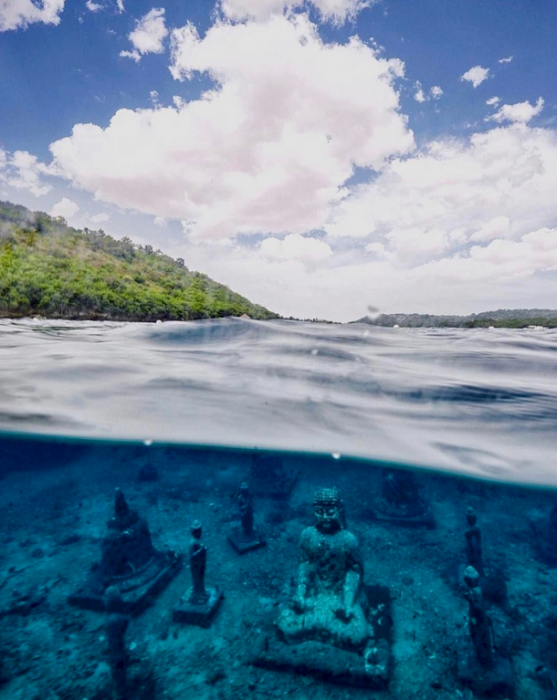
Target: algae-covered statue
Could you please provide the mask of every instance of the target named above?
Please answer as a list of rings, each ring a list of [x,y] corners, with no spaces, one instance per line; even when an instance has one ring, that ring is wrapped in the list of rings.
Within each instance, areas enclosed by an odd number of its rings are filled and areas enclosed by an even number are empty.
[[[362,648],[366,642],[368,634],[367,624],[361,602],[363,567],[356,538],[353,534],[343,528],[340,498],[337,489],[320,489],[314,499],[315,525],[307,528],[303,531],[300,544],[300,558],[296,591],[291,608],[286,609],[279,619],[278,626],[287,640],[316,638],[343,648],[354,649]]]
[[[468,507],[466,513],[466,517],[468,528],[465,533],[466,541],[466,555],[469,566],[474,568],[480,576],[484,576],[482,549],[482,538],[481,531],[477,523],[477,515],[475,511],[472,507]]]
[[[403,526],[435,528],[435,523],[429,502],[420,493],[422,488],[418,482],[413,472],[401,469],[385,469],[382,476],[381,495],[375,500],[374,514],[377,519]]]
[[[212,618],[222,598],[222,592],[216,587],[205,588],[205,576],[207,553],[205,545],[201,542],[202,528],[201,522],[197,520],[192,523],[191,530],[192,537],[189,548],[189,556],[192,585],[173,612],[173,617],[175,621],[206,627],[210,626]]]
[[[240,517],[240,527],[235,527],[228,536],[228,540],[238,554],[244,554],[253,550],[257,549],[266,545],[266,541],[262,534],[254,525],[254,514],[253,501],[249,486],[246,482],[242,482],[236,500]]]
[[[461,639],[457,652],[458,674],[461,681],[472,688],[479,695],[503,697],[512,697],[514,693],[514,674],[510,660],[500,654],[495,644],[493,626],[492,621],[486,609],[479,574],[473,566],[467,566],[464,572],[464,581],[466,585],[466,598],[468,602],[468,626],[469,636]]]
[[[298,571],[291,601],[284,606],[276,622],[276,633],[265,639],[265,646],[254,663],[266,667],[312,673],[335,682],[368,687],[384,687],[388,684],[390,672],[390,595],[387,587],[363,585],[364,572],[357,539],[345,526],[344,507],[336,488],[322,488],[315,494],[314,501],[315,525],[306,528],[301,535]]]
[[[116,488],[114,498],[114,514],[107,523],[107,531],[101,543],[101,561],[93,566],[83,586],[67,598],[70,603],[83,608],[101,611],[105,609],[104,592],[111,586],[118,586],[121,594],[121,613],[136,614],[142,611],[178,571],[182,561],[181,555],[169,550],[162,552],[156,549],[153,545],[147,521],[134,510],[130,508],[121,489]]]

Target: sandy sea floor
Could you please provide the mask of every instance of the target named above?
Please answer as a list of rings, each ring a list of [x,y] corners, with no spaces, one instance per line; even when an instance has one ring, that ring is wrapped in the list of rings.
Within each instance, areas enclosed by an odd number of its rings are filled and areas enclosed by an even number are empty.
[[[499,647],[513,660],[518,700],[545,700],[552,697],[552,672],[557,673],[557,571],[538,558],[529,520],[541,512],[548,512],[556,496],[549,492],[519,489],[425,473],[418,477],[433,508],[436,529],[404,528],[376,521],[369,515],[381,484],[381,471],[362,463],[294,456],[284,459],[287,466],[300,469],[298,481],[288,501],[257,498],[255,522],[266,533],[267,547],[239,557],[225,539],[238,517],[232,495],[249,470],[249,457],[240,453],[115,446],[85,448],[73,459],[56,466],[8,470],[0,480],[0,700],[99,700],[110,697],[110,674],[104,645],[104,614],[81,610],[67,604],[67,596],[81,584],[91,564],[100,559],[100,542],[112,511],[114,487],[122,487],[130,505],[147,518],[155,546],[187,552],[190,522],[201,519],[208,553],[207,584],[217,583],[226,596],[210,630],[173,623],[170,612],[190,584],[189,569],[185,566],[149,608],[131,621],[126,635],[132,658],[130,673],[150,674],[156,681],[156,699],[189,700],[252,698],[365,699],[372,697],[402,700],[444,700],[477,697],[457,681],[456,651],[459,640],[467,636],[467,605],[457,572],[464,559],[465,507],[474,506],[483,533],[485,568],[505,574],[508,602],[489,606]],[[316,487],[337,485],[345,502],[348,527],[358,538],[364,558],[366,582],[389,585],[393,599],[393,671],[389,691],[380,692],[332,685],[312,677],[257,669],[250,664],[255,643],[275,616],[296,570],[300,532],[313,521],[311,502]],[[139,483],[136,475],[144,464],[157,466],[159,480]],[[546,666],[544,684],[538,667]]]

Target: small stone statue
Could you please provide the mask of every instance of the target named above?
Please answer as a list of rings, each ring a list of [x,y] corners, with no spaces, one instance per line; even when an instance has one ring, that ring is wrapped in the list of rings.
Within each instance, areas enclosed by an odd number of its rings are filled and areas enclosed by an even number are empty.
[[[109,586],[117,585],[120,591],[122,608],[119,612],[135,614],[144,609],[154,595],[160,591],[177,572],[181,566],[182,558],[178,553],[170,551],[160,552],[153,546],[150,531],[146,520],[130,508],[121,489],[117,488],[114,495],[114,514],[107,524],[107,532],[101,544],[101,561],[93,567],[84,585],[67,599],[70,603],[83,608],[102,611],[104,607],[104,593]]]
[[[248,484],[245,482],[241,484],[239,493],[237,499],[237,503],[240,515],[241,527],[233,529],[228,538],[229,542],[239,554],[244,554],[257,548],[265,546],[266,542],[263,537],[254,526],[254,520],[253,501]]]
[[[476,653],[477,658],[482,667],[487,668],[492,668],[494,661],[493,638],[492,625],[491,620],[487,614],[483,600],[482,590],[479,583],[480,576],[476,569],[469,565],[465,570],[464,575],[464,579],[468,589],[466,595],[469,605],[469,630]]]
[[[205,587],[205,576],[207,549],[201,542],[202,526],[201,522],[197,520],[192,523],[191,530],[192,538],[189,549],[190,569],[192,577],[192,586],[188,601],[193,604],[204,605],[210,597]]]
[[[376,500],[375,515],[378,519],[406,526],[417,526],[434,527],[435,523],[428,503],[420,494],[420,487],[413,472],[401,469],[384,469],[383,474],[381,492],[381,496]]]
[[[466,554],[468,565],[474,568],[481,577],[485,575],[482,556],[482,538],[481,531],[477,523],[477,516],[475,510],[470,506],[466,512],[466,518],[469,526],[465,533],[466,541]]]
[[[113,681],[115,700],[126,700],[128,653],[125,642],[125,636],[130,621],[129,617],[120,613],[123,603],[119,589],[115,586],[110,586],[105,593],[105,603],[106,611],[105,632],[107,644],[108,660]]]
[[[209,627],[213,616],[222,598],[222,592],[216,587],[205,588],[205,577],[207,550],[201,541],[202,523],[196,519],[191,526],[192,537],[189,548],[189,556],[192,585],[173,612],[174,621],[192,624],[203,627]]]

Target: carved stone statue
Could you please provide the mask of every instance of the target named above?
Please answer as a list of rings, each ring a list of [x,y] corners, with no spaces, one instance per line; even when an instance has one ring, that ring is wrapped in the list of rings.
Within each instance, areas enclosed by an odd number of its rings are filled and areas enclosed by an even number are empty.
[[[205,627],[209,627],[213,616],[222,598],[222,592],[216,587],[205,588],[205,577],[207,550],[201,541],[202,525],[200,521],[196,520],[191,524],[191,531],[192,537],[189,548],[189,556],[192,585],[173,612],[174,621]]]
[[[241,528],[236,527],[230,534],[228,538],[230,543],[239,554],[244,554],[257,548],[265,546],[266,542],[264,538],[261,534],[254,526],[254,517],[253,500],[247,483],[243,482],[240,487],[239,493],[237,497],[237,503],[240,516]]]
[[[289,604],[283,607],[276,622],[275,635],[268,635],[256,659],[256,664],[267,668],[288,669],[303,673],[310,673],[349,685],[379,688],[387,687],[390,676],[390,635],[392,620],[390,613],[390,593],[387,587],[365,585],[363,579],[363,565],[356,537],[346,529],[343,504],[336,488],[322,488],[314,496],[315,525],[306,528],[301,535],[298,571],[292,598]]]
[[[433,528],[435,524],[429,504],[420,493],[421,488],[413,472],[401,469],[385,469],[383,473],[381,491],[381,496],[376,500],[375,515],[378,519],[406,526],[421,526]]]
[[[466,595],[469,605],[469,630],[479,663],[485,668],[492,668],[494,659],[492,627],[491,621],[485,609],[483,598],[482,590],[479,583],[479,574],[473,566],[468,566],[465,571],[464,575],[464,579],[468,589]]]
[[[190,603],[205,605],[210,596],[205,587],[205,576],[207,549],[201,542],[202,527],[201,522],[196,520],[192,523],[191,530],[192,538],[189,549],[190,568],[192,579],[192,588],[188,599]]]
[[[278,621],[278,628],[287,640],[318,639],[347,649],[362,649],[368,640],[368,629],[360,595],[362,590],[363,568],[356,537],[343,528],[340,498],[337,489],[323,489],[317,492],[314,501],[316,525],[305,529],[301,538],[297,586],[292,606],[284,611]]]
[[[94,565],[84,585],[68,598],[69,602],[80,607],[95,610],[104,610],[105,604],[104,593],[108,587],[117,585],[121,594],[122,608],[120,612],[134,614],[140,612],[154,595],[159,592],[178,571],[182,562],[182,557],[178,553],[170,551],[160,552],[153,546],[148,525],[145,519],[134,510],[130,509],[121,489],[116,488],[114,498],[114,514],[107,524],[107,532],[101,544],[101,560],[99,564]]]
[[[125,642],[125,636],[131,618],[119,612],[123,603],[120,592],[116,586],[110,586],[106,591],[106,598],[105,605],[107,614],[105,624],[105,635],[107,643],[108,662],[110,667],[113,682],[114,696],[117,700],[125,700],[126,696],[128,657],[128,652]]]
[[[480,576],[484,576],[482,549],[482,538],[481,531],[477,523],[477,516],[475,510],[469,506],[466,512],[466,518],[469,526],[465,533],[466,541],[466,554],[468,565],[476,570]]]

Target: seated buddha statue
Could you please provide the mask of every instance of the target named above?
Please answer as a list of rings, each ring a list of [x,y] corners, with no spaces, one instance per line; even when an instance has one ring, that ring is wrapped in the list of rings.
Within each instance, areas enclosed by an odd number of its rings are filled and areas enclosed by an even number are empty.
[[[362,591],[363,567],[356,538],[344,526],[343,507],[337,488],[318,490],[314,498],[315,525],[307,528],[302,533],[300,545],[300,557],[295,595],[289,606],[282,611],[277,621],[278,630],[286,642],[319,641],[341,648],[354,651],[363,651],[370,636],[364,608]]]

